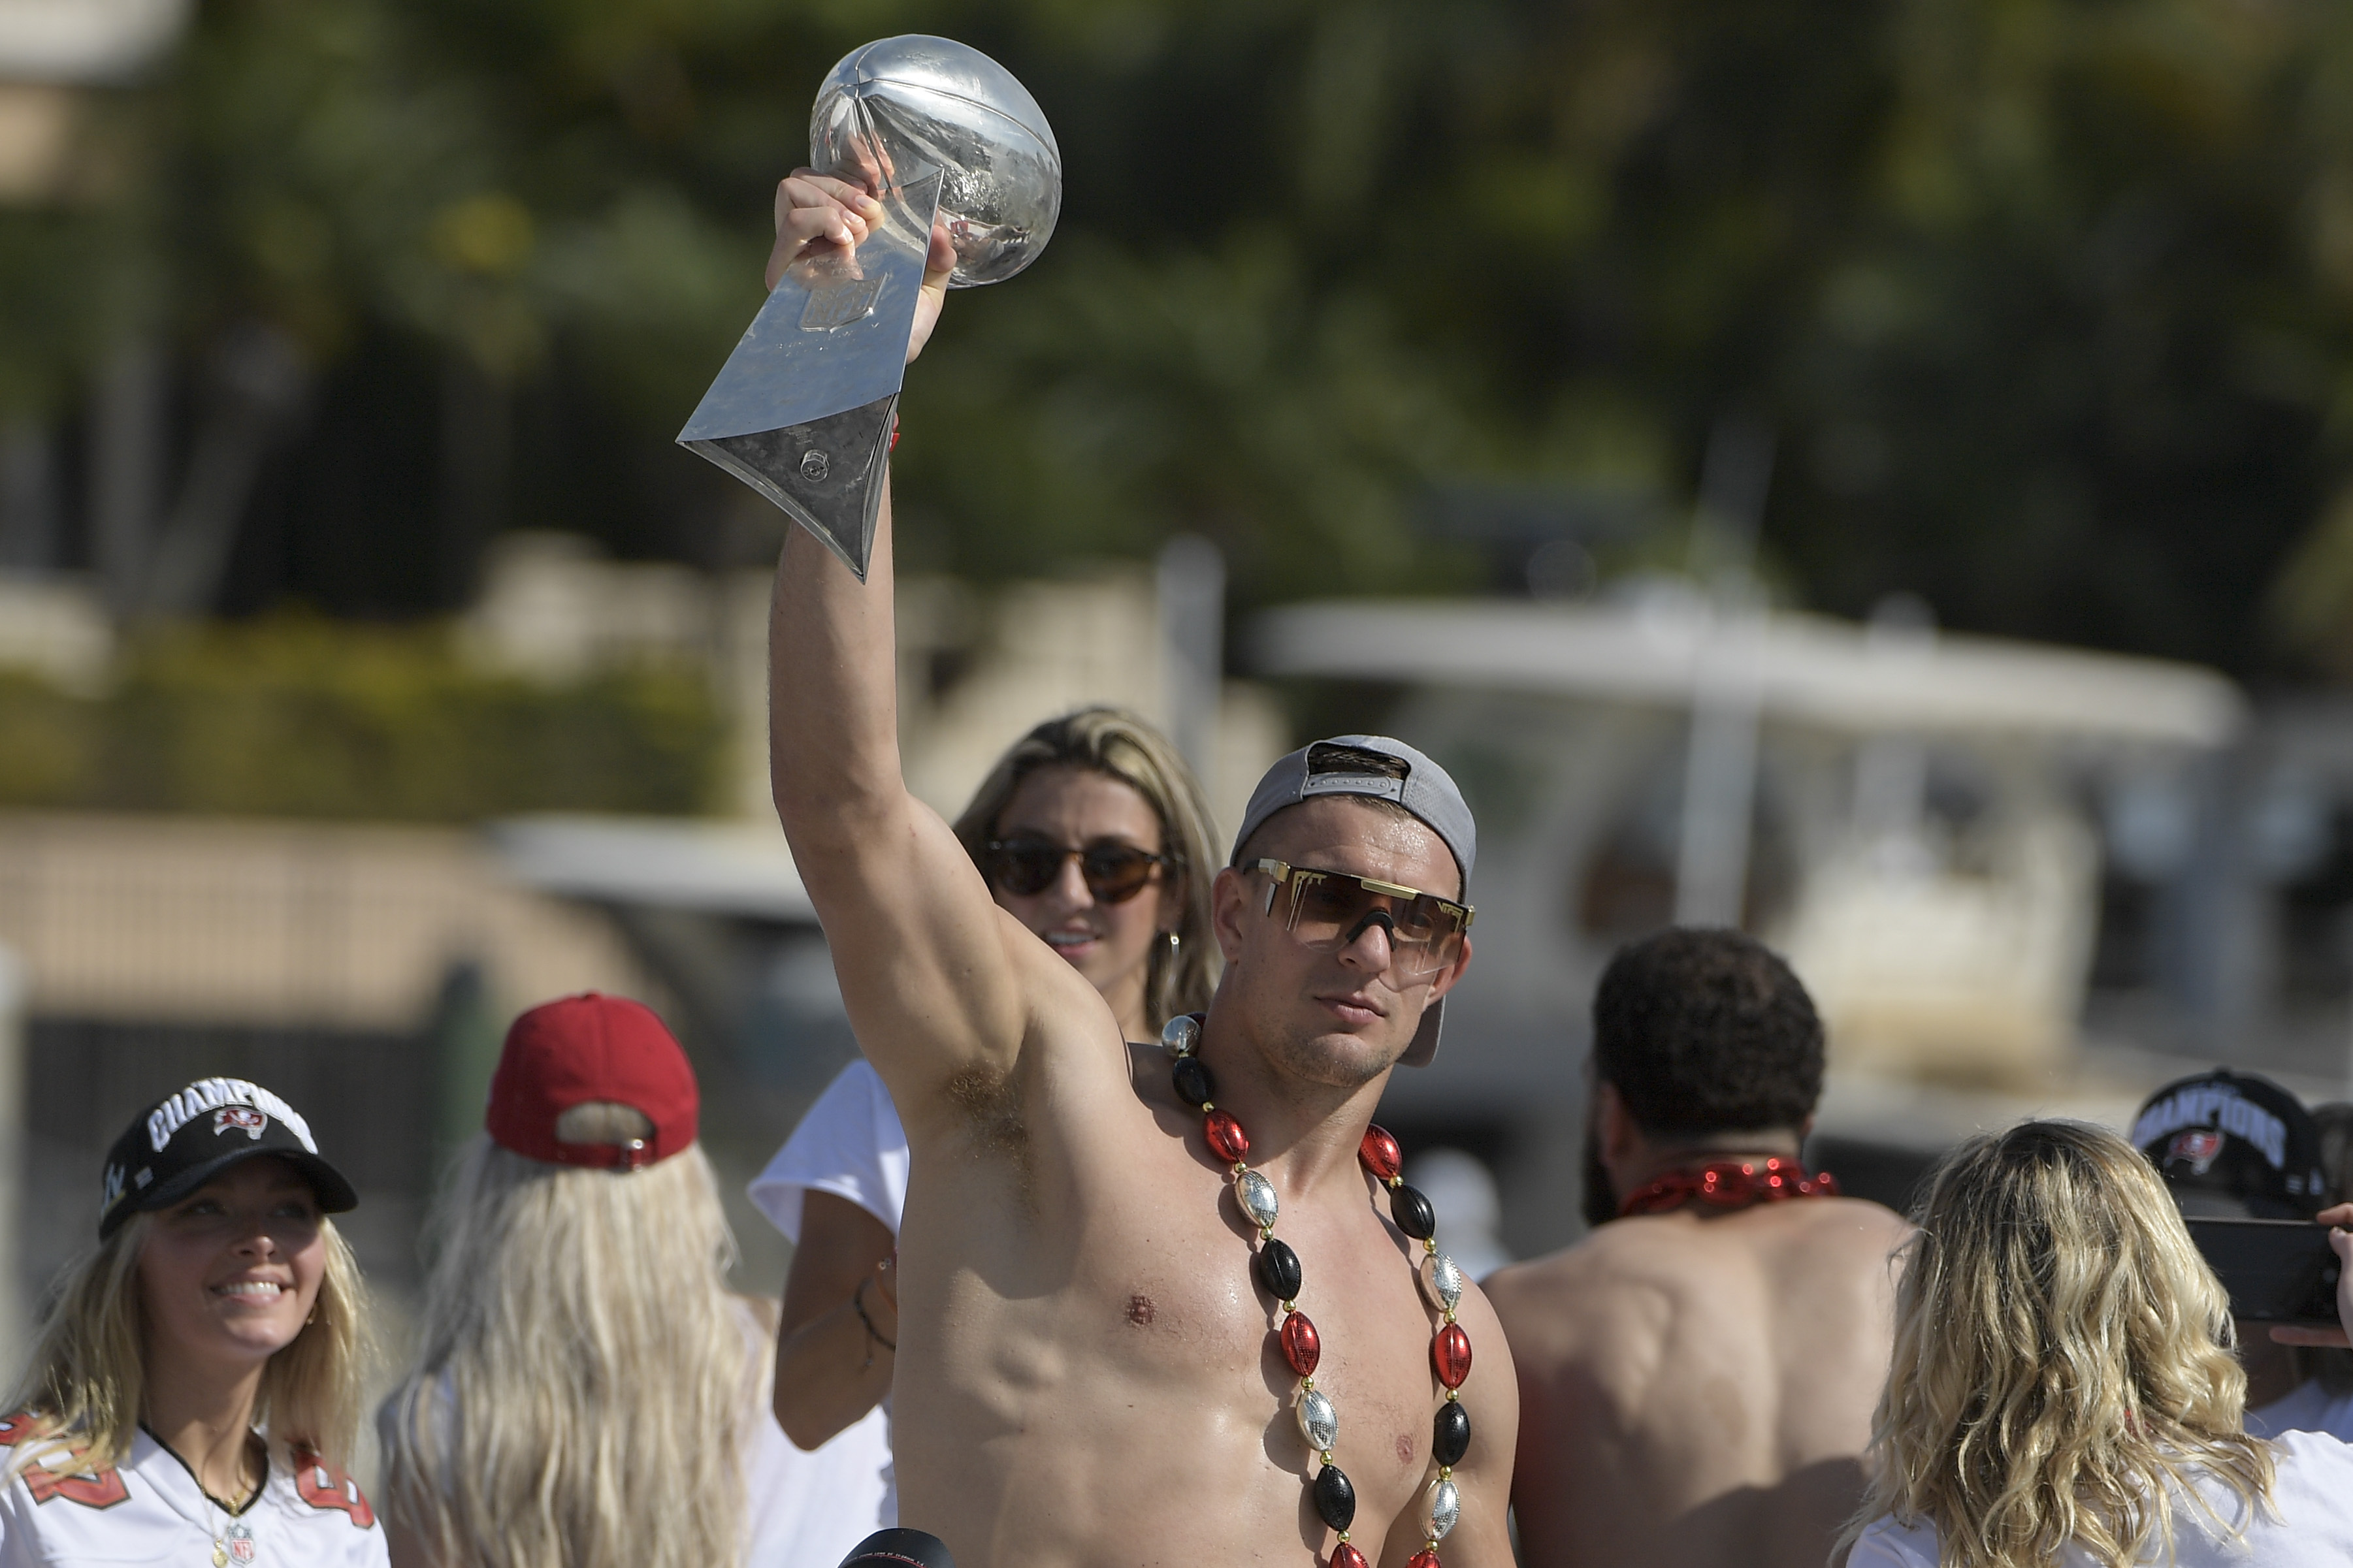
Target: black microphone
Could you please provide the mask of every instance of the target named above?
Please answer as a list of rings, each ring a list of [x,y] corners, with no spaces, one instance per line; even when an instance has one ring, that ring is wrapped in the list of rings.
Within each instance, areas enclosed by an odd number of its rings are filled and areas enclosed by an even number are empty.
[[[879,1531],[860,1542],[839,1568],[956,1568],[952,1556],[940,1538],[918,1530],[893,1528]]]

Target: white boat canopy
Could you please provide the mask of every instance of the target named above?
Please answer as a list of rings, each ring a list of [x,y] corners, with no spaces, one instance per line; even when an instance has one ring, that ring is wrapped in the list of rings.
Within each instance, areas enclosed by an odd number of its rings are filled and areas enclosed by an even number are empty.
[[[1720,615],[1694,595],[1622,605],[1566,606],[1507,601],[1332,600],[1262,612],[1252,624],[1250,650],[1256,673],[1394,681],[1417,685],[1556,693],[1684,708],[1701,692],[1739,688],[1765,717],[1855,732],[1989,732],[2210,748],[2229,741],[2242,721],[2246,704],[2235,685],[2218,672],[2194,665],[1919,629],[1891,628],[1804,614]]]

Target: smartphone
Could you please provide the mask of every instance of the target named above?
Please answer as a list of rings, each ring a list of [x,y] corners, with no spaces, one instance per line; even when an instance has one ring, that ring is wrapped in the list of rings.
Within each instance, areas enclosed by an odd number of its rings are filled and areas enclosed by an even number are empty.
[[[2187,1217],[2189,1235],[2227,1290],[2233,1317],[2245,1321],[2334,1326],[2337,1324],[2337,1289],[2341,1266],[2328,1240],[2331,1228],[2306,1221],[2249,1218]]]

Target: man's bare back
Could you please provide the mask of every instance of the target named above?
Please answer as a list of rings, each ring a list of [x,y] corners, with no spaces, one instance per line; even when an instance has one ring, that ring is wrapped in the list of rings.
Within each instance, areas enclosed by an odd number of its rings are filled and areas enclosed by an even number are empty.
[[[1499,1272],[1487,1288],[1512,1342],[1524,1400],[1515,1494],[1524,1558],[1533,1568],[1819,1568],[1862,1490],[1860,1458],[1889,1362],[1894,1251],[1907,1229],[1880,1205],[1828,1197],[1768,1205],[1724,1215],[1689,1210],[1613,1221],[1564,1253]]]
[[[902,1522],[943,1536],[964,1568],[1058,1568],[1233,1561],[1314,1565],[1333,1546],[1307,1485],[1319,1467],[1293,1418],[1295,1380],[1275,1347],[1281,1310],[1252,1279],[1253,1233],[1157,1049],[1127,1047],[1103,995],[1002,908],[945,824],[905,792],[897,756],[888,500],[865,584],[797,529],[779,564],[773,631],[772,732],[777,805],[802,877],[823,921],[852,1026],[899,1107],[913,1154],[901,1247],[894,1438]],[[1322,1333],[1316,1383],[1340,1411],[1333,1457],[1356,1491],[1353,1544],[1384,1568],[1401,1568],[1420,1545],[1439,1387],[1430,1367],[1435,1317],[1414,1281],[1418,1251],[1388,1219],[1356,1151],[1388,1075],[1427,1006],[1461,978],[1469,943],[1440,972],[1408,973],[1395,919],[1316,949],[1295,939],[1275,913],[1282,891],[1263,870],[1217,871],[1214,923],[1228,968],[1198,1049],[1282,1205],[1277,1232],[1304,1263],[1298,1304]],[[1277,813],[1257,854],[1449,899],[1460,896],[1458,858],[1423,822],[1335,794]],[[1459,1309],[1475,1359],[1460,1397],[1473,1420],[1470,1455],[1455,1468],[1462,1520],[1441,1547],[1449,1568],[1504,1568],[1517,1386],[1495,1316],[1473,1289]],[[805,247],[863,238],[863,193],[805,173],[781,189],[771,277]],[[936,232],[913,347],[927,337],[954,254]]]

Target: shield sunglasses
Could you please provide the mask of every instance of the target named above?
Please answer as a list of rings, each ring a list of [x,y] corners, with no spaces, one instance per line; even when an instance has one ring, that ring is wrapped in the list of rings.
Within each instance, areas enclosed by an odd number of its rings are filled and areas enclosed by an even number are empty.
[[[1109,843],[1082,847],[1069,847],[1045,840],[991,841],[986,846],[984,865],[990,881],[1002,890],[1021,897],[1035,896],[1050,887],[1065,862],[1074,858],[1079,860],[1082,878],[1096,902],[1115,905],[1131,900],[1152,881],[1155,868],[1170,864],[1170,857],[1149,853],[1133,846]]]
[[[1298,941],[1313,948],[1337,948],[1353,941],[1367,924],[1377,921],[1387,929],[1395,966],[1408,982],[1418,982],[1450,967],[1456,960],[1475,915],[1475,908],[1401,885],[1322,869],[1293,866],[1275,859],[1259,859],[1254,868],[1271,878],[1264,911],[1274,916],[1279,895],[1289,890],[1285,926]]]

